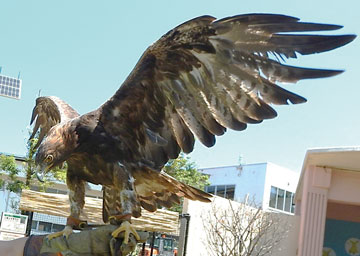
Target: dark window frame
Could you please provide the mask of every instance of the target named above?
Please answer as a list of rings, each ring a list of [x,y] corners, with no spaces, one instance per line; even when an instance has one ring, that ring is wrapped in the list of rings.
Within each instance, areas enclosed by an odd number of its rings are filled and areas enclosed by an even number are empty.
[[[269,208],[289,213],[293,213],[295,212],[294,199],[295,193],[294,193],[290,191],[273,186],[272,185],[270,189]],[[282,201],[281,199],[279,202],[279,192],[280,192],[283,191]],[[274,191],[276,191],[275,198],[271,197],[274,197]],[[291,199],[288,202],[287,199]],[[274,203],[274,199],[275,199],[275,205]],[[289,197],[286,196],[290,195],[289,196]]]
[[[236,199],[235,198],[235,193],[236,185],[234,184],[222,184],[220,185],[213,185],[207,186],[205,187],[205,191],[212,194],[225,198],[232,200]],[[219,195],[218,190],[219,187],[224,187],[224,190],[220,190],[223,191],[223,195]],[[228,196],[228,192],[226,191],[230,191],[232,198],[229,198]]]

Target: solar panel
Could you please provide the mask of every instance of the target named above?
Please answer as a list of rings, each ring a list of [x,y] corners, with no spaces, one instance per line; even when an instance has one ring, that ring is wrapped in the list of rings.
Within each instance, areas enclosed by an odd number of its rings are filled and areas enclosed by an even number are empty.
[[[9,97],[11,98],[20,99],[21,91],[21,85],[22,81],[19,79],[0,75],[0,95],[3,96]]]

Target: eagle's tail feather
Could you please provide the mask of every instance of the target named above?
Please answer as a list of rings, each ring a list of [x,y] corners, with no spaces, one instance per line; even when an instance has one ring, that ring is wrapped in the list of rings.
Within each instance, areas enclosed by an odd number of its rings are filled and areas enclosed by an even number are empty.
[[[160,173],[147,167],[142,167],[138,168],[133,168],[132,173],[135,179],[135,190],[143,208],[149,211],[155,211],[159,205],[168,208],[175,204],[180,204],[180,197],[185,197],[192,200],[196,200],[204,202],[209,202],[212,195],[193,187],[178,181],[165,173],[161,172]]]
[[[158,207],[164,207],[169,208],[172,206],[181,202],[180,198],[185,197],[192,200],[196,200],[204,202],[209,202],[212,195],[193,187],[178,181],[165,173],[156,171],[148,167],[144,166],[138,167],[131,167],[131,173],[135,180],[134,184],[137,197],[137,199],[145,210],[152,212],[156,211]],[[109,217],[115,215],[119,215],[122,210],[120,198],[120,191],[113,187],[103,186],[103,220],[105,223],[109,221]],[[141,213],[138,211],[133,212],[133,217],[140,217]]]

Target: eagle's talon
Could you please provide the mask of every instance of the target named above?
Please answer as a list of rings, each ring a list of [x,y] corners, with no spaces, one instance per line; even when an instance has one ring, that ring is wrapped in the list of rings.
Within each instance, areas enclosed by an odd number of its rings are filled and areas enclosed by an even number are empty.
[[[69,235],[73,233],[73,228],[70,226],[65,226],[64,230],[50,234],[47,237],[48,240],[51,240],[58,237],[62,236],[66,239],[68,239]]]
[[[87,227],[88,225],[89,224],[85,221],[81,222],[80,222],[78,226],[80,228],[78,229],[83,229]]]
[[[134,235],[134,236],[137,241],[140,240],[140,236],[139,235],[136,231],[136,230],[128,221],[124,221],[120,226],[119,228],[118,228],[112,232],[112,236],[115,238],[117,238],[121,232],[124,232],[124,238],[123,242],[124,244],[128,244],[129,238],[130,233]]]

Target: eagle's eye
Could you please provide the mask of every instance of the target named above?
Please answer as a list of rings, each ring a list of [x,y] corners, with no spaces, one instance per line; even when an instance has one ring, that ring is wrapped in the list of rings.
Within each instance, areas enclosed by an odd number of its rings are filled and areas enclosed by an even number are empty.
[[[52,162],[53,160],[53,156],[51,155],[47,155],[46,159],[45,157],[45,162],[48,163]]]

